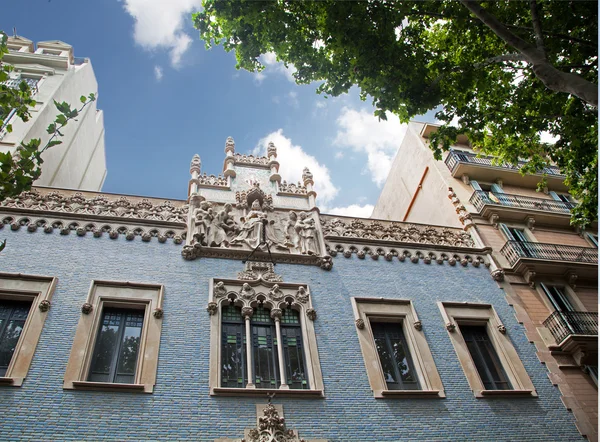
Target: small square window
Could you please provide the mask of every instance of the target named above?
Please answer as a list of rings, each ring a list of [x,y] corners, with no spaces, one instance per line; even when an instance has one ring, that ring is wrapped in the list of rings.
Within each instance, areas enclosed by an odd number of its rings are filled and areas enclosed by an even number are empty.
[[[450,338],[474,395],[479,398],[494,395],[512,395],[537,396],[535,389],[522,363],[507,334],[506,328],[491,305],[487,304],[465,303],[439,302],[438,304],[446,325]]]
[[[438,373],[431,353],[422,331],[422,327],[412,303],[407,300],[372,298],[352,298],[355,319],[360,344],[371,388],[376,398],[393,397],[445,397],[443,385]]]
[[[162,325],[162,307],[163,289],[162,285],[109,281],[93,281],[89,295],[82,307],[82,314],[78,324],[69,360],[65,374],[63,388],[68,389],[114,389],[152,393],[156,378],[160,337]]]

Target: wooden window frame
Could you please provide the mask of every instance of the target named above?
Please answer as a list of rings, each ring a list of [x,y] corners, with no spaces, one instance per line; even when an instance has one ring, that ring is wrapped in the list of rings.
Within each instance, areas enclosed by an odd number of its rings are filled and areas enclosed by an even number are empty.
[[[406,300],[375,298],[362,298],[352,297],[351,299],[359,342],[366,368],[368,379],[375,398],[422,398],[426,397],[435,398],[445,398],[444,388],[428,344],[426,340],[414,306],[410,300]],[[370,321],[379,322],[392,322],[401,323],[414,368],[422,390],[388,390],[376,347]]]
[[[34,275],[15,274],[0,272],[0,299],[7,300],[26,301],[31,302],[31,308],[8,367],[5,376],[0,378],[0,386],[20,387],[27,375],[50,307],[50,302],[58,281],[57,277]]]
[[[160,339],[162,324],[162,307],[164,292],[164,285],[155,284],[92,280],[86,301],[82,307],[82,313],[76,331],[64,378],[63,389],[85,389],[131,391],[147,393],[152,393],[156,382]],[[137,362],[135,380],[133,384],[123,384],[107,382],[95,382],[87,381],[93,354],[104,307],[112,307],[128,309],[141,309],[145,311]]]
[[[506,328],[500,319],[492,305],[488,304],[445,302],[437,302],[444,321],[448,334],[472,391],[477,398],[481,398],[493,396],[516,396],[537,397],[537,393],[510,339],[506,333]],[[485,390],[466,343],[460,330],[460,325],[485,325],[487,333],[513,389],[509,390]]]

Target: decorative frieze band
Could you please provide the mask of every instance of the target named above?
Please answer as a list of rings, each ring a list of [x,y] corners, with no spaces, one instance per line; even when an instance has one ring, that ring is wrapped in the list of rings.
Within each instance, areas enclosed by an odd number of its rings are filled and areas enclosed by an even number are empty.
[[[168,239],[172,239],[175,244],[180,244],[186,239],[186,232],[182,229],[173,229],[155,228],[151,226],[147,226],[144,228],[134,225],[130,225],[98,223],[88,223],[83,220],[76,221],[63,219],[48,218],[20,217],[4,216],[0,221],[0,230],[6,226],[10,226],[10,230],[17,231],[23,227],[29,232],[43,231],[48,234],[57,231],[62,235],[67,235],[72,232],[79,236],[86,236],[88,233],[97,238],[101,237],[105,235],[112,239],[116,239],[120,236],[124,236],[128,240],[132,240],[139,236],[144,242],[148,242],[157,237],[158,242],[163,243]]]
[[[326,239],[342,238],[346,240],[351,238],[356,239],[362,239],[376,242],[410,243],[424,244],[465,248],[472,248],[475,244],[471,236],[461,229],[390,221],[350,218],[321,215],[321,222],[324,235]]]
[[[159,204],[147,198],[132,198],[125,196],[111,197],[101,194],[61,191],[42,192],[35,189],[25,192],[14,198],[8,198],[0,203],[0,209],[19,209],[55,213],[79,215],[106,218],[124,218],[158,222],[179,223],[184,225],[187,221],[188,205],[182,201],[174,202],[167,200]]]

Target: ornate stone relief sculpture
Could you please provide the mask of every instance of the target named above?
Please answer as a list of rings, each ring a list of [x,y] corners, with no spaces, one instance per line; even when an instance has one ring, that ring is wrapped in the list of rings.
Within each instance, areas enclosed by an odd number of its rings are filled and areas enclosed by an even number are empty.
[[[271,396],[269,396],[269,402],[263,410],[263,416],[259,417],[258,422],[258,427],[252,429],[247,432],[247,436],[242,442],[305,442],[305,439],[300,439],[295,431],[286,429],[285,418],[281,417],[273,404],[271,404]]]
[[[474,242],[470,235],[460,229],[421,225],[399,222],[364,219],[358,219],[340,218],[326,215],[320,217],[325,238],[333,238],[337,237],[376,240],[387,242],[415,243],[459,247],[474,247]]]

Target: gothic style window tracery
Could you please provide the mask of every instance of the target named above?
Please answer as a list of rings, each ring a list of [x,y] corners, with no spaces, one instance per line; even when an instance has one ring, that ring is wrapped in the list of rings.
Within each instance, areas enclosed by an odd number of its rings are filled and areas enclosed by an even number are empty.
[[[211,363],[210,388],[213,395],[261,394],[265,390],[278,390],[278,395],[300,393],[307,396],[323,396],[323,387],[313,322],[317,316],[312,304],[308,287],[298,284],[283,283],[281,277],[273,272],[272,264],[249,262],[245,272],[240,273],[237,280],[216,280],[212,283],[207,310],[211,318]]]

